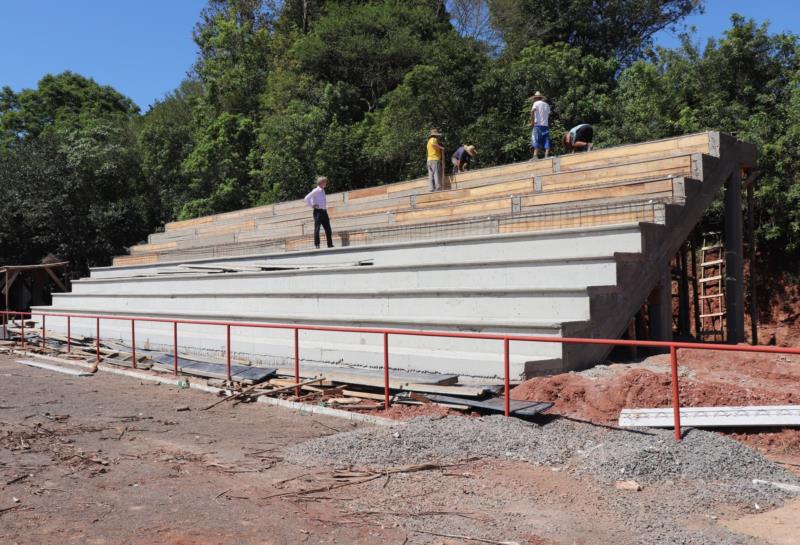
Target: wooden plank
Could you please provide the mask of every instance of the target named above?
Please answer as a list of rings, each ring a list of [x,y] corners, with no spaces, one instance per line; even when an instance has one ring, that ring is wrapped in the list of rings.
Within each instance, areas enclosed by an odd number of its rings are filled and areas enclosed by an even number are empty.
[[[593,215],[589,217],[585,216],[575,217],[548,217],[528,221],[501,223],[499,227],[499,233],[508,233],[545,230],[576,228],[602,225],[635,224],[641,222],[654,222],[652,211],[645,210],[643,211],[633,211]]]
[[[368,197],[379,196],[385,196],[387,193],[387,186],[383,185],[381,186],[377,186],[365,188],[364,189],[352,190],[347,193],[347,200],[352,201]]]
[[[597,184],[610,181],[616,181],[673,176],[691,176],[691,156],[682,156],[668,159],[659,159],[603,168],[597,168],[553,174],[542,176],[543,191],[552,190],[557,188],[576,187]]]
[[[564,203],[582,200],[602,199],[654,193],[672,195],[673,185],[673,179],[667,179],[650,182],[623,184],[598,188],[591,188],[543,193],[522,197],[521,202],[522,206],[529,206]]]
[[[442,220],[473,215],[481,215],[489,213],[496,213],[500,211],[507,210],[510,214],[512,210],[510,198],[506,198],[490,200],[475,203],[439,208],[429,208],[406,212],[399,212],[395,214],[395,222],[398,224],[409,223],[424,220]]]
[[[214,226],[214,225],[203,227],[197,229],[197,236],[211,236],[251,230],[256,228],[256,221],[251,219],[237,223],[224,226]]]
[[[154,253],[174,249],[178,247],[178,243],[174,242],[169,243],[149,244],[145,244],[132,246],[129,250],[131,255],[136,255]]]
[[[158,256],[154,255],[144,255],[142,256],[119,256],[114,258],[112,262],[113,266],[126,266],[137,265],[154,264],[158,262]]]

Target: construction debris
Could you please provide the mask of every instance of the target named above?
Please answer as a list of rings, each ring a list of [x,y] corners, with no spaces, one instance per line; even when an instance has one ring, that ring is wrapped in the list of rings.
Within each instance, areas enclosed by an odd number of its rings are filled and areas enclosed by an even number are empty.
[[[371,411],[383,409],[386,397],[383,370],[340,366],[303,365],[300,382],[296,384],[293,368],[277,369],[257,366],[241,360],[230,365],[230,383],[228,379],[227,363],[210,356],[193,356],[181,353],[177,359],[177,369],[180,374],[205,378],[216,387],[231,391],[231,395],[203,410],[209,409],[227,400],[251,401],[260,396],[278,396],[292,401],[318,404],[350,411]],[[502,385],[460,385],[458,375],[391,370],[389,404],[436,406],[438,410],[473,411],[484,413],[504,413],[504,400],[496,396],[502,392]],[[97,341],[90,337],[74,336],[70,339],[60,334],[46,332],[46,344],[41,341],[42,331],[33,324],[26,326],[26,352],[82,361],[92,366],[88,374],[96,372],[99,363],[132,368],[134,355],[131,347],[117,341]],[[135,350],[137,369],[173,374],[175,370],[175,354],[139,347]],[[549,409],[552,404],[511,400],[511,415],[523,417],[533,416]],[[19,340],[22,328],[10,328],[9,332]],[[421,407],[417,414],[439,414],[434,410],[428,411]],[[182,381],[177,387],[188,387]],[[241,391],[241,385],[251,386]],[[14,340],[9,340],[8,345],[13,346]]]

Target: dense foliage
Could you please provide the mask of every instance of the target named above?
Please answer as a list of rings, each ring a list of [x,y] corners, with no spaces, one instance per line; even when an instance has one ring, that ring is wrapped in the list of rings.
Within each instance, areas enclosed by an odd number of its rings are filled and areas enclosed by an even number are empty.
[[[770,34],[769,29],[734,15],[724,36],[700,46],[687,37],[678,49],[653,48],[653,33],[677,26],[686,15],[703,8],[697,0],[615,0],[611,1],[491,0],[211,0],[193,31],[199,54],[188,79],[143,114],[124,96],[77,74],[46,75],[36,88],[15,92],[6,87],[0,94],[0,262],[36,262],[49,252],[75,261],[78,270],[107,261],[163,222],[303,196],[316,173],[329,175],[333,191],[403,180],[424,173],[424,134],[432,125],[441,128],[448,150],[468,141],[478,147],[478,167],[527,158],[529,96],[538,89],[551,97],[553,134],[584,121],[595,124],[598,147],[711,129],[729,132],[758,145],[763,172],[757,191],[758,235],[761,247],[787,267],[796,267],[800,238],[800,42],[795,34]]]

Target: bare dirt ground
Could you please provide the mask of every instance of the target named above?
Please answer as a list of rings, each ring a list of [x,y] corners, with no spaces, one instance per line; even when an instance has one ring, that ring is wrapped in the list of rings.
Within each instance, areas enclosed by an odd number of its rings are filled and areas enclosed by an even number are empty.
[[[288,448],[301,442],[359,428],[343,419],[305,415],[262,404],[224,404],[208,411],[199,410],[215,400],[207,393],[154,385],[102,372],[90,377],[73,377],[17,364],[14,357],[0,355],[0,543],[25,545],[52,544],[200,545],[211,544],[441,544],[480,543],[461,537],[446,537],[433,534],[479,537],[489,543],[507,541],[530,545],[629,544],[640,542],[642,527],[633,528],[627,520],[632,509],[646,513],[672,494],[683,494],[678,485],[646,486],[639,492],[623,490],[549,466],[534,466],[526,462],[485,458],[452,465],[436,465],[407,472],[391,466],[380,471],[343,467],[335,461],[296,465]],[[752,505],[716,504],[679,513],[672,524],[710,537],[701,543],[780,543],[774,532],[757,539],[743,536],[765,525],[761,514],[749,522],[742,517],[759,513]],[[787,504],[789,521],[800,511],[800,503]],[[737,534],[726,533],[722,521],[730,521]]]

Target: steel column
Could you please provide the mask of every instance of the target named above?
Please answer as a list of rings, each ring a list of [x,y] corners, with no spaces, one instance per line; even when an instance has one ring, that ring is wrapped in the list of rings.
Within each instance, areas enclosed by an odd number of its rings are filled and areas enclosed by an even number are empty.
[[[672,379],[672,397],[674,420],[674,436],[677,441],[681,441],[682,437],[680,418],[680,404],[678,368],[677,349],[674,345],[670,347],[670,355]]]

